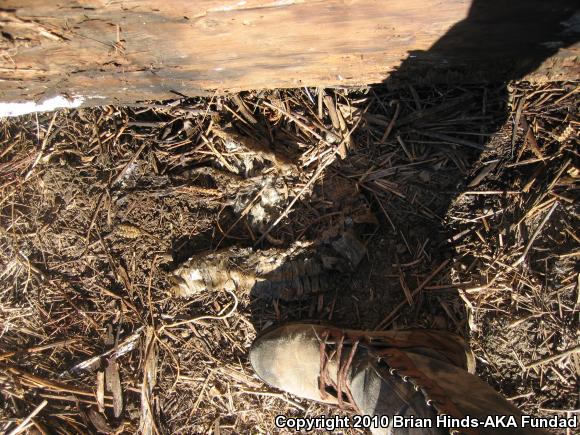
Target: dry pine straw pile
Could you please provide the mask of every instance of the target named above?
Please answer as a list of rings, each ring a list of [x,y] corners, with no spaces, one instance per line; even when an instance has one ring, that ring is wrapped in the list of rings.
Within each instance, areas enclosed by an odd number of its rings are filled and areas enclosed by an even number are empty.
[[[578,266],[578,82],[535,85],[438,87],[342,90],[296,89],[127,107],[105,107],[34,115],[1,121],[0,170],[0,367],[2,431],[53,433],[205,433],[272,432],[274,415],[319,415],[328,409],[267,388],[252,375],[246,353],[257,331],[273,322],[312,316],[358,327],[394,327],[419,326],[447,329],[471,338],[481,376],[529,413],[577,412],[580,363],[578,328],[580,297]],[[170,293],[169,272],[190,256],[235,246],[285,250],[297,241],[325,240],[347,231],[354,231],[367,247],[367,257],[355,271],[345,271],[333,291],[292,302],[255,300],[246,292],[207,291],[190,298],[179,299]],[[275,181],[275,201],[255,210],[270,179]]]

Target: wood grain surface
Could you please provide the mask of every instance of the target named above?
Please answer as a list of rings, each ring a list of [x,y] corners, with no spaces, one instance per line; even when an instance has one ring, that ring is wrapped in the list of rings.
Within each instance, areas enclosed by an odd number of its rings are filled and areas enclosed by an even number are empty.
[[[529,11],[484,11],[478,19],[465,20],[474,10],[470,0],[185,0],[65,0],[55,1],[27,0],[0,0],[0,101],[37,101],[56,95],[81,96],[91,104],[133,102],[138,100],[172,98],[177,94],[194,95],[248,89],[305,86],[365,85],[385,81],[404,61],[412,80],[450,78],[451,72],[469,69],[473,80],[492,78],[513,65],[513,56],[551,44],[557,48],[535,66],[529,78],[547,80],[578,77],[578,43],[560,43]],[[557,0],[544,8],[568,7],[573,2]],[[510,14],[520,18],[502,23],[497,17]],[[460,32],[476,35],[482,39],[482,44]],[[456,25],[461,22],[470,24],[465,30]],[[436,50],[438,41],[446,41],[442,49]],[[456,40],[448,36],[458,29]],[[490,55],[495,61],[490,69]]]

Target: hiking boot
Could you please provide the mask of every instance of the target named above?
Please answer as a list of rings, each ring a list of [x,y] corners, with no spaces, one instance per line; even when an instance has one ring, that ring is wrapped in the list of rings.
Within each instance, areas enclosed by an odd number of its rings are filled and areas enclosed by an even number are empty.
[[[344,329],[326,325],[302,323],[289,323],[284,325],[267,329],[257,337],[250,351],[250,361],[255,372],[265,383],[300,397],[330,404],[339,404],[345,397],[340,397],[332,390],[343,386],[348,371],[352,369],[352,361],[358,349],[358,357],[372,349],[379,352],[389,348],[398,348],[425,354],[445,361],[470,372],[474,371],[474,359],[472,354],[465,346],[461,338],[445,332],[426,330],[388,331],[364,331]]]
[[[448,433],[448,429],[435,428],[435,418],[444,415],[459,419],[469,416],[485,420],[490,415],[522,415],[519,411],[490,387],[472,374],[475,367],[473,355],[460,337],[449,333],[431,330],[385,331],[361,331],[307,323],[291,323],[265,330],[256,339],[250,351],[250,361],[255,372],[266,384],[299,397],[337,406],[360,414],[388,416],[391,423],[393,415],[432,419],[434,427],[429,429],[412,429],[397,430],[396,434],[433,434]],[[518,428],[483,430],[461,429],[461,433],[544,433],[527,431],[518,432]],[[373,434],[395,433],[390,426],[371,428]]]

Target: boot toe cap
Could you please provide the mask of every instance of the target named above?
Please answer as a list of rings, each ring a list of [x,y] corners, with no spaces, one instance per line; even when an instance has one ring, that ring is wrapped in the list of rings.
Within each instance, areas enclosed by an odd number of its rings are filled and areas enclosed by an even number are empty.
[[[320,346],[315,330],[301,327],[282,326],[262,335],[256,340],[249,353],[250,361],[253,368],[258,377],[271,386],[300,397],[312,400],[323,401],[318,386],[318,381],[320,370]]]

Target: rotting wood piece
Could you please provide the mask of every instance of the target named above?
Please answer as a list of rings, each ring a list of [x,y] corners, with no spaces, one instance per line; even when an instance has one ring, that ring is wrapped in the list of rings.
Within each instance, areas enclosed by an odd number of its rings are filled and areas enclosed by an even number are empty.
[[[578,30],[573,18],[577,5],[573,0],[544,1],[540,0],[484,1],[393,0],[388,2],[372,0],[296,0],[292,1],[250,0],[239,2],[224,0],[204,0],[193,2],[183,0],[115,2],[100,0],[64,0],[58,3],[35,0],[3,0],[0,11],[0,102],[39,101],[58,95],[74,98],[75,104],[95,105],[170,98],[180,95],[203,95],[209,90],[228,91],[263,88],[309,86],[362,85],[382,82],[405,61],[400,71],[405,78],[416,81],[437,79],[456,80],[462,77],[472,81],[489,79],[508,80],[524,73],[533,73],[531,78],[555,80],[578,77]]]

